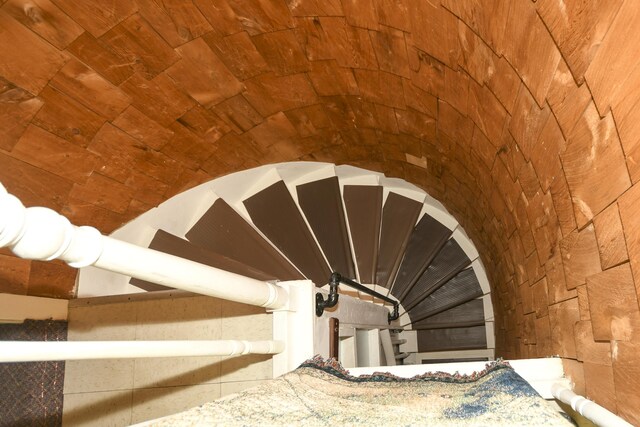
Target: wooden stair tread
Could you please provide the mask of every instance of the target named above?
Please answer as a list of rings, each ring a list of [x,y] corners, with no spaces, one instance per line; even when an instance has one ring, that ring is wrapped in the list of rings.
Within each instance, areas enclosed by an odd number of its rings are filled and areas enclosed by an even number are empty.
[[[473,300],[460,304],[454,307],[423,319],[411,323],[413,330],[428,329],[435,329],[461,327],[478,326],[485,324],[484,305],[482,299],[473,299]]]
[[[486,335],[486,328],[484,324],[480,326],[476,326],[457,328],[431,329],[417,331],[418,345],[418,352],[448,351],[453,350],[482,349],[487,348]]]
[[[403,299],[420,277],[450,237],[452,232],[428,214],[425,214],[415,227],[410,237],[407,247],[392,288],[394,294],[398,299]]]
[[[395,193],[391,191],[388,195],[383,208],[379,246],[378,262],[376,272],[376,284],[386,288],[390,288],[399,267],[406,248],[422,207],[422,203]]]
[[[445,244],[440,252],[436,256],[433,261],[420,277],[409,293],[401,301],[406,310],[409,310],[469,265],[471,262],[457,242],[453,239],[449,239]]]
[[[317,240],[333,271],[337,271],[345,277],[352,278],[356,277],[351,251],[338,179],[336,176],[300,185],[296,187],[299,204]]]
[[[378,245],[380,233],[382,202],[383,191],[381,186],[353,185],[345,185],[343,191],[343,197],[354,249],[356,262],[360,276],[360,282],[370,284],[375,282],[378,254]]]
[[[474,299],[483,295],[480,285],[472,268],[467,268],[459,273],[433,292],[425,297],[416,305],[408,311],[410,318],[415,322],[445,311],[451,308]]]
[[[207,211],[186,234],[186,238],[191,242],[211,251],[218,253],[273,276],[280,280],[295,280],[304,279],[303,275],[270,244],[230,206],[222,199],[217,199]]]
[[[311,280],[318,286],[322,286],[328,283],[331,271],[292,197],[283,181],[279,181],[250,197],[243,202],[254,224],[307,278]]]
[[[158,230],[150,243],[149,248],[180,257],[203,264],[260,280],[274,280],[273,275],[268,274],[229,258],[198,246],[188,241],[162,230]],[[151,291],[166,290],[172,288],[138,279],[132,278],[129,283],[144,290]]]

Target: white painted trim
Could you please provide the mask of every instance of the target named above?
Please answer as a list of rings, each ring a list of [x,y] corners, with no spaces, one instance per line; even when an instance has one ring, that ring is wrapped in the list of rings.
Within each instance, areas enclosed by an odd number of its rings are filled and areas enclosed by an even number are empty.
[[[571,406],[572,409],[597,425],[604,427],[632,427],[632,425],[620,417],[614,414],[596,403],[576,394],[563,383],[559,382],[552,384],[551,389],[552,395],[559,400]]]
[[[491,294],[487,294],[482,297],[479,297],[483,300],[483,305],[485,321],[493,321],[494,319],[493,304],[492,306]]]
[[[258,176],[250,175],[256,179],[251,181],[243,176],[243,173],[236,173],[213,182],[215,192],[239,213],[247,222],[251,222],[251,218],[243,202],[243,201],[261,191],[280,181],[281,178],[276,168],[271,165],[272,167],[268,169],[260,168],[262,173]],[[233,184],[228,183],[233,179]]]
[[[183,237],[220,197],[211,189],[211,181],[195,188],[177,195],[160,204],[149,219],[148,224],[152,229],[162,229],[179,237]]]
[[[462,249],[470,260],[473,261],[477,259],[479,255],[473,243],[464,230],[460,225],[454,231],[452,237],[458,244]]]
[[[414,200],[419,203],[424,203],[425,193],[413,190],[398,186],[383,185],[382,190],[382,207],[386,203],[390,193],[395,193],[408,199]],[[416,219],[416,224],[420,218],[420,214],[418,214],[418,219]],[[382,184],[386,181],[382,180],[379,182]],[[419,211],[422,212],[422,207]]]
[[[477,279],[484,294],[489,294],[491,291],[490,284],[486,274],[486,271],[480,257],[478,257],[472,261],[471,266],[474,270]]]
[[[335,172],[341,182],[345,185],[380,185],[379,180],[384,177],[383,173],[372,171],[348,165],[335,165]]]
[[[285,347],[285,342],[272,340],[262,341],[222,340],[216,341],[192,340],[172,341],[163,341],[15,341],[0,341],[0,363],[66,360],[86,360],[136,358],[176,357],[209,356],[228,356],[250,354],[274,354],[282,352]]]
[[[147,293],[142,289],[134,286],[129,283],[131,276],[116,274],[112,272],[94,267],[89,266],[79,269],[77,279],[77,295],[81,298],[93,298],[105,296],[126,295],[138,293]]]
[[[441,202],[440,202],[427,193],[425,197],[423,210],[431,216],[449,229],[453,231],[459,225],[457,220],[451,215]]]
[[[434,352],[426,352],[416,353],[416,359],[417,363],[424,363],[425,360],[442,359],[452,359],[475,358],[487,358],[490,360],[494,359],[494,349],[475,349],[471,350],[442,351]]]
[[[315,287],[312,281],[306,280],[279,282],[279,284],[289,293],[289,305],[283,309],[272,310],[273,334],[273,339],[288,343],[284,351],[274,356],[272,366],[274,378],[293,370],[306,360],[313,357],[315,339],[317,332],[315,325],[316,321],[315,308]]]
[[[396,364],[395,356],[393,346],[389,329],[380,329],[379,334],[382,350],[384,356],[385,362],[385,366],[395,366]]]
[[[352,335],[341,336],[339,342],[339,359],[343,367],[353,367],[357,366],[357,360],[358,358],[356,341],[355,328]]]
[[[338,303],[334,308],[326,309],[320,318],[314,315],[315,321],[315,331],[314,354],[319,354],[326,358],[329,358],[329,319],[332,317],[338,318],[341,326],[357,326],[361,329],[366,328],[388,328],[388,315],[389,311],[387,308],[345,295],[340,295]],[[317,292],[321,293],[325,299],[328,293],[325,289],[317,289]]]
[[[454,231],[459,224],[456,219],[452,216],[443,208],[441,209],[437,207],[433,206],[429,200],[429,196],[426,195],[421,212],[420,211],[419,219],[421,219],[426,213],[433,218],[441,224],[450,230]]]
[[[380,179],[380,184],[387,188],[388,188],[397,193],[421,202],[425,199],[426,192],[420,188],[402,179],[398,178],[390,178],[385,176]]]
[[[58,299],[0,293],[0,323],[22,323],[25,319],[42,320],[50,319],[55,320],[67,320],[69,300]]]
[[[296,187],[303,184],[319,180],[330,178],[335,176],[335,172],[334,165],[330,163],[315,163],[308,165],[295,163],[296,167],[286,167],[287,164],[282,164],[277,166],[277,170],[282,179],[289,190],[294,201],[299,205]]]
[[[399,338],[406,340],[406,343],[400,345],[400,351],[407,353],[417,353],[418,351],[417,335],[417,331],[411,330],[404,330],[399,334]]]
[[[147,292],[142,289],[130,284],[131,276],[112,272],[107,270],[97,268],[90,266],[79,269],[77,277],[77,296],[83,298],[104,295],[105,290],[111,294],[129,294]],[[161,211],[156,208],[146,212],[152,215],[137,218],[120,229],[110,235],[114,237],[141,247],[148,247],[154,236],[157,230],[150,227],[148,224],[155,214]]]
[[[357,366],[381,366],[380,352],[381,350],[380,333],[380,329],[356,329],[355,333],[357,352],[356,350],[357,358]]]
[[[401,305],[399,311],[401,313],[399,318],[398,321],[400,325],[402,325],[402,329],[408,330],[412,329],[412,324],[411,319],[408,313],[408,311],[407,313]]]
[[[495,337],[494,322],[492,321],[487,321],[489,322],[485,322],[486,340],[488,349],[495,349]]]

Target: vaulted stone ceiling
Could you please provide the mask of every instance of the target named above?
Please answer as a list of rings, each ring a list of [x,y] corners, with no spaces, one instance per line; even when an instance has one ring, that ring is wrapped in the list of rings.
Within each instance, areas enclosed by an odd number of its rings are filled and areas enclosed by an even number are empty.
[[[640,331],[638,299],[640,267],[640,180],[639,146],[640,52],[640,5],[632,0],[511,0],[290,0],[194,0],[152,1],[0,0],[0,180],[27,204],[52,207],[79,224],[91,224],[107,232],[181,191],[220,175],[268,163],[295,160],[315,160],[362,166],[414,182],[442,201],[468,231],[481,252],[492,281],[499,353],[506,357],[563,356],[580,390],[638,423]],[[2,291],[70,297],[75,272],[60,264],[17,261],[3,252],[0,256]]]

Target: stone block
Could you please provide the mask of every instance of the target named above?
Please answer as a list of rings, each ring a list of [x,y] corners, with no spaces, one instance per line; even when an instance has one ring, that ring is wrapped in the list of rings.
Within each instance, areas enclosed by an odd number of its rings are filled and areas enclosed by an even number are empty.
[[[600,264],[600,259],[593,225],[589,225],[580,231],[576,230],[561,240],[560,245],[565,273],[566,284],[568,289],[575,289],[576,287],[586,283],[586,277],[598,273],[602,270]]]
[[[599,341],[615,340],[620,341],[628,341],[640,324],[640,313],[630,264],[626,263],[615,267],[611,268],[595,275],[587,277],[587,286],[594,340]]]
[[[281,31],[259,34],[252,37],[252,40],[257,50],[272,71],[277,75],[286,75],[308,71],[310,67],[304,52],[297,40],[293,30],[281,30]]]
[[[624,236],[624,232],[620,217],[617,203],[613,203],[599,214],[595,216],[593,220],[600,256],[602,268],[606,269],[624,262],[628,260],[628,255]]]
[[[0,36],[0,57],[12,59],[0,61],[0,76],[34,95],[38,95],[48,82],[68,59],[68,55],[60,51],[42,39],[5,12],[0,11],[0,26],[3,30]]]
[[[224,37],[219,37],[214,32],[201,37],[230,71],[234,76],[240,80],[244,80],[258,75],[269,70],[269,66],[258,50],[249,35],[245,32],[241,31]]]
[[[636,340],[630,342],[620,342],[616,344],[615,351],[616,357],[613,363],[613,370],[618,412],[619,415],[631,423],[636,425],[640,424],[640,406],[637,404],[640,400],[640,366],[638,363],[638,354],[640,354],[640,341]]]
[[[580,119],[567,139],[566,151],[561,155],[564,171],[571,194],[578,227],[582,227],[626,190],[631,184],[620,142],[615,131],[615,125],[610,114],[602,119],[592,103]],[[600,185],[603,181],[607,181],[607,185]]]
[[[551,332],[552,347],[553,353],[565,358],[577,358],[577,351],[576,353],[577,342],[574,338],[574,325],[580,320],[579,311],[577,298],[573,298],[550,306],[548,307]]]
[[[592,331],[592,325],[590,321],[580,321],[575,324],[575,343],[577,351],[577,359],[586,363],[590,363],[611,366],[612,360],[611,344],[615,346],[616,342],[610,343],[609,341],[597,342],[594,339]]]

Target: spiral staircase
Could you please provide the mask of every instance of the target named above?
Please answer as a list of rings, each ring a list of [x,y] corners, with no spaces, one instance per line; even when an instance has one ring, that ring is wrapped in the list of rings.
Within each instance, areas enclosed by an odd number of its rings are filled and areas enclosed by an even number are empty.
[[[142,215],[112,234],[116,238],[260,280],[284,280],[310,279],[319,287],[326,286],[333,270],[401,303],[400,318],[391,323],[392,341],[399,363],[420,363],[425,360],[438,361],[486,360],[494,357],[493,311],[488,280],[475,247],[457,222],[440,203],[412,184],[374,172],[354,167],[312,162],[293,162],[260,167],[219,178],[180,194]],[[78,281],[78,297],[90,297],[124,294],[166,292],[167,287],[87,267],[80,270]],[[392,305],[364,293],[342,288],[340,292],[392,309]]]

